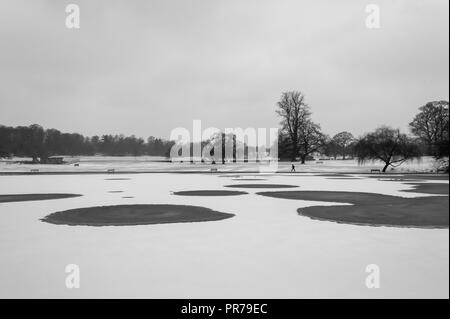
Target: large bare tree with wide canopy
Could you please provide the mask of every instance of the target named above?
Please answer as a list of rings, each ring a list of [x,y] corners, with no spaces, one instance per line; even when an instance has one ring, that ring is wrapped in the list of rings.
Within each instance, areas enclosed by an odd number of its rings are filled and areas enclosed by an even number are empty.
[[[311,112],[309,107],[305,101],[305,96],[299,91],[289,91],[287,92],[283,92],[280,100],[277,104],[278,109],[276,111],[281,118],[281,133],[288,142],[290,147],[291,160],[295,161],[297,157],[300,157],[302,165],[308,156],[319,149],[323,145],[324,137],[320,130],[320,126],[311,120]]]

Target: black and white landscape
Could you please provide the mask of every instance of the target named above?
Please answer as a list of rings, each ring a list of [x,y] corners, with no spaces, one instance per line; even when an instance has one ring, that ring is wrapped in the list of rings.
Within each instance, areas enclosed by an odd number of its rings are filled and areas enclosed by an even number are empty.
[[[449,298],[449,47],[448,0],[365,1],[234,0],[96,1],[0,0],[0,298],[263,298]]]

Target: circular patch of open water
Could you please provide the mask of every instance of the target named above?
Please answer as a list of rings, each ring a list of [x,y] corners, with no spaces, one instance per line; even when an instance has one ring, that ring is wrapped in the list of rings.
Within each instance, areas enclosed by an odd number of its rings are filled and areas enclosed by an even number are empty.
[[[208,208],[198,206],[159,204],[143,204],[141,205],[127,205],[105,206],[91,207],[74,209],[53,213],[41,219],[44,222],[55,224],[72,225],[101,226],[117,226],[138,225],[178,223],[214,221],[230,218],[234,216],[233,214],[224,213],[212,210]]]

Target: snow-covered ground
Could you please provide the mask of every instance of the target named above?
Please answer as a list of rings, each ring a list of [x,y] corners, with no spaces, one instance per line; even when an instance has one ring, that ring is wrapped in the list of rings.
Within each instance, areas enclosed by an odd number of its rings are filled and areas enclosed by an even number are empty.
[[[172,191],[210,189],[224,189],[224,185],[239,183],[231,177],[220,177],[210,174],[159,174],[119,175],[130,180],[104,180],[110,175],[64,175],[0,176],[0,194],[65,192],[84,194],[78,198],[0,204],[0,297],[56,297],[60,298],[81,297],[204,298],[278,298],[353,297],[357,298],[428,297],[449,298],[449,230],[359,226],[312,220],[298,215],[296,209],[318,203],[295,200],[276,199],[253,194],[260,190],[245,189],[249,195],[222,197],[193,197],[172,195]],[[88,206],[147,203],[198,205],[237,215],[230,219],[210,222],[111,227],[68,226],[43,223],[39,219],[56,211]],[[367,192],[413,197],[419,194],[398,191],[413,187],[397,182],[366,178],[353,180],[338,180],[307,174],[295,176],[280,174],[255,183],[273,183],[299,185],[301,190],[333,190]],[[81,272],[81,288],[68,290],[65,285],[65,267],[69,264],[78,264]],[[365,282],[368,274],[364,271],[369,263],[380,266],[380,289],[367,289]],[[122,190],[124,193],[107,193],[112,190]]]
[[[22,164],[14,163],[14,161],[25,160],[32,160],[30,159],[24,159],[4,160],[0,161],[0,172],[28,172],[37,169],[41,172],[103,172],[109,169],[114,169],[118,172],[123,171],[132,172],[183,171],[208,171],[212,168],[216,168],[221,171],[258,171],[260,166],[268,166],[268,163],[227,163],[224,165],[219,164],[215,165],[198,163],[192,164],[188,162],[180,163],[162,162],[167,160],[167,158],[146,156],[132,157],[128,156],[120,157],[90,156],[84,157],[66,157],[65,160],[71,164],[57,165],[45,164],[47,165]],[[358,164],[357,160],[320,160],[316,161],[309,161],[305,164],[295,163],[297,172],[370,172],[371,169],[382,169],[384,165],[381,161],[366,162],[362,165]],[[398,172],[429,172],[436,169],[436,164],[432,157],[424,157],[408,161],[394,169],[390,168],[389,171]],[[278,165],[280,171],[289,171],[291,168],[291,162],[280,162]],[[74,166],[73,162],[77,162],[80,166]]]

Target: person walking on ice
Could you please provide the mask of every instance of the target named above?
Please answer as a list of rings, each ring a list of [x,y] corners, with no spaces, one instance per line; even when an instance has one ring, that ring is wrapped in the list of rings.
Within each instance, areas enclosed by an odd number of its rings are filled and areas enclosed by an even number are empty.
[[[296,172],[295,167],[295,166],[293,163],[291,166],[291,171],[289,172]]]

